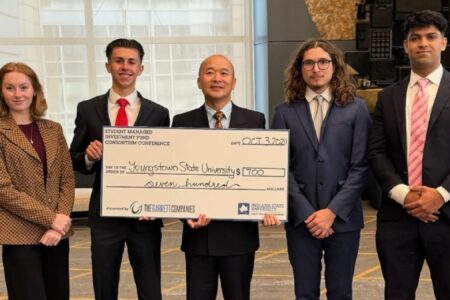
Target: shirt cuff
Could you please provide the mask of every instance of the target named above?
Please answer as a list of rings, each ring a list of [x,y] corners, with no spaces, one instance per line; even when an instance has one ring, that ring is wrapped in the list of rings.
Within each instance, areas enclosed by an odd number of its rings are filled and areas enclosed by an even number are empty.
[[[399,184],[395,186],[389,191],[389,197],[398,203],[403,206],[406,196],[410,190],[409,186],[408,186],[404,184]]]
[[[89,171],[91,170],[95,162],[96,161],[90,161],[87,156],[86,154],[85,156],[85,160],[86,170]]]
[[[443,187],[441,186],[436,189],[439,192],[443,198],[445,203],[449,202],[450,200],[450,193]]]

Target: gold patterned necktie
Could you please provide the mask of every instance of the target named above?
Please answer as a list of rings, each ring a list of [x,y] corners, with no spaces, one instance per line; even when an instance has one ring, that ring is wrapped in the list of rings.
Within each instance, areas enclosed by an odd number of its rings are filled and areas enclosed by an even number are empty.
[[[223,128],[222,124],[221,120],[222,122],[223,116],[223,112],[219,111],[217,111],[214,115],[213,117],[216,119],[215,126],[215,128]]]

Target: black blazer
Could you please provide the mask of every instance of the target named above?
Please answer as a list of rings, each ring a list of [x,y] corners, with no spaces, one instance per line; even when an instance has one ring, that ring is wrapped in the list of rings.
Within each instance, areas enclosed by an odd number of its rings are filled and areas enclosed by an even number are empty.
[[[397,203],[387,197],[387,193],[398,184],[408,184],[406,132],[405,117],[405,105],[407,88],[410,76],[386,88],[379,93],[376,107],[373,118],[373,123],[369,146],[369,159],[373,171],[382,188],[384,194],[379,212],[379,219],[398,219],[407,214],[405,210]],[[430,116],[424,150],[422,180],[424,185],[435,188],[441,186],[450,192],[450,73],[445,70],[443,75]],[[446,203],[441,209],[442,216],[450,222],[450,204]]]
[[[249,221],[212,221],[209,225],[205,227],[197,229],[192,229],[184,222],[181,250],[190,254],[219,256],[236,255],[248,253],[256,251],[259,247],[258,223]],[[239,107],[233,103],[230,122],[230,128],[265,128],[265,119],[264,114]],[[203,104],[200,108],[181,114],[174,116],[172,126],[173,127],[209,128],[209,125],[205,108]]]
[[[107,93],[79,103],[77,107],[77,114],[75,124],[74,137],[70,147],[70,151],[74,170],[84,173],[96,173],[89,205],[89,225],[91,226],[108,228],[109,227],[126,223],[134,222],[137,230],[146,230],[155,226],[162,227],[161,219],[155,222],[140,222],[134,219],[116,218],[104,218],[100,217],[100,201],[101,179],[101,161],[96,162],[90,170],[86,170],[85,157],[85,150],[91,141],[96,140],[102,141],[102,130],[103,126],[111,126],[108,113],[108,101],[109,91]],[[170,123],[169,113],[167,109],[162,106],[144,98],[138,92],[138,96],[141,100],[141,107],[134,126],[161,127],[168,127]]]

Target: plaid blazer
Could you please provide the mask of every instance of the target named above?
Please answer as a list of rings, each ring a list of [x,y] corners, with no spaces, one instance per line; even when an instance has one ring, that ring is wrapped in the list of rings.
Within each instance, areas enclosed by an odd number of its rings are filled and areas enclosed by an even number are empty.
[[[45,146],[47,161],[47,187],[44,183],[43,172],[43,165],[37,153],[13,119],[9,117],[0,117],[0,244],[11,244],[22,245],[38,244],[45,231],[50,228],[53,221],[58,213],[70,215],[73,206],[74,196],[74,177],[71,160],[61,126],[53,121],[40,119],[36,121]],[[69,232],[66,237],[73,233]]]

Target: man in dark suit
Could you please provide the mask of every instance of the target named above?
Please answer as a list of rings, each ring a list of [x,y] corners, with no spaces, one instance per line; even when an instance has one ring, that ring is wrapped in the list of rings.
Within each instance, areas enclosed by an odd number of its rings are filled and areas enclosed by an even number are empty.
[[[385,299],[414,299],[422,267],[425,259],[429,267],[436,299],[450,299],[450,206],[447,202],[450,198],[450,74],[441,66],[441,54],[446,48],[447,21],[441,14],[430,11],[420,11],[408,16],[404,24],[404,48],[410,59],[411,73],[408,77],[386,88],[378,94],[378,100],[373,118],[373,126],[369,146],[369,158],[372,169],[380,184],[384,193],[377,221],[376,245],[385,281]]]
[[[204,299],[216,299],[218,284],[218,277],[220,277],[223,294],[225,299],[236,300],[250,300],[250,284],[253,272],[255,253],[259,246],[258,229],[258,224],[253,222],[211,221],[205,214],[201,214],[197,220],[186,220],[184,223],[181,249],[185,252],[186,264],[187,292],[187,299],[195,300]],[[205,99],[205,104],[194,110],[173,117],[173,127],[213,128],[265,128],[265,118],[263,114],[240,107],[231,102],[231,95],[236,83],[233,65],[227,58],[221,55],[212,55],[203,61],[200,66],[198,78],[198,86],[203,92]],[[275,225],[280,223],[274,215],[266,214],[264,218],[264,225]]]
[[[106,49],[107,62],[106,67],[112,78],[112,87],[107,93],[79,103],[75,123],[74,137],[70,147],[73,164],[75,170],[87,173],[95,173],[95,179],[89,206],[89,225],[91,229],[91,243],[93,278],[95,295],[96,299],[112,300],[117,299],[121,262],[125,244],[127,245],[128,253],[137,289],[138,299],[161,299],[160,266],[161,220],[109,218],[100,216],[100,205],[102,142],[102,127],[111,125],[122,126],[138,126],[165,127],[169,126],[170,121],[167,109],[153,102],[142,97],[135,89],[136,78],[143,72],[142,60],[144,53],[143,48],[136,40],[118,39],[111,42]]]
[[[368,170],[366,155],[367,140],[370,127],[370,118],[365,102],[361,99],[355,98],[355,87],[350,83],[341,51],[325,40],[307,40],[301,47],[286,71],[285,90],[287,101],[276,107],[271,127],[275,129],[290,129],[289,219],[285,227],[287,237],[289,258],[293,269],[296,299],[320,299],[321,260],[323,256],[325,265],[325,282],[327,290],[327,299],[352,299],[352,280],[363,221],[361,195],[365,186]]]

